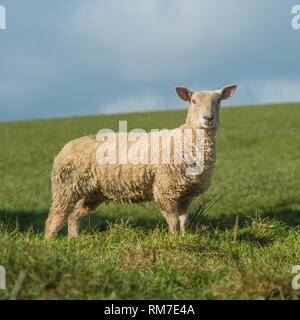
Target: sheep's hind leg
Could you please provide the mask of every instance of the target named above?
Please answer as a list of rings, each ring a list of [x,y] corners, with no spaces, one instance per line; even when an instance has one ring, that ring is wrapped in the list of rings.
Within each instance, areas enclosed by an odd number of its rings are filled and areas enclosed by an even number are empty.
[[[79,232],[79,227],[81,218],[85,215],[94,210],[102,203],[102,200],[90,201],[85,200],[87,199],[81,199],[76,205],[74,209],[68,218],[68,239],[70,240],[78,236]]]
[[[64,223],[65,223],[68,216],[71,212],[75,206],[76,202],[65,199],[57,198],[53,200],[48,218],[46,222],[46,227],[45,234],[44,238],[47,240],[51,238],[57,234],[62,227]]]

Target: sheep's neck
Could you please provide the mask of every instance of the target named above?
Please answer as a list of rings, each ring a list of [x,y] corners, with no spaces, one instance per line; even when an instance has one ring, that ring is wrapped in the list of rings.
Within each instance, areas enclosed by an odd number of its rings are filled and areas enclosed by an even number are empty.
[[[216,154],[215,137],[217,129],[213,129],[200,129],[204,131],[204,170],[211,169],[213,168],[216,158]],[[192,146],[193,144],[193,152],[195,152],[196,142],[196,129],[193,128],[187,124],[184,124],[181,128],[182,130],[189,129],[187,130],[192,130],[193,141]]]
[[[213,129],[207,130],[209,129],[204,129],[204,153],[205,165],[206,169],[208,166],[214,166],[214,165],[216,158],[216,147],[215,140],[216,130],[218,129]]]

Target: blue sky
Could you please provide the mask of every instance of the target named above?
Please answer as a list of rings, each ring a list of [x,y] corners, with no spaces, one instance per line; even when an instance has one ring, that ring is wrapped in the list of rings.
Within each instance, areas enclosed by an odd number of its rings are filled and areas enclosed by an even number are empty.
[[[0,4],[7,8],[7,30],[0,30],[0,121],[6,121],[80,115],[185,108],[185,104],[176,97],[173,88],[178,85],[186,86],[193,90],[215,90],[233,82],[239,86],[236,94],[224,105],[240,105],[271,102],[300,101],[300,30],[292,30],[292,7],[300,1],[278,0],[209,0],[149,0],[145,1],[135,0],[53,0],[49,1],[33,0],[0,0]]]

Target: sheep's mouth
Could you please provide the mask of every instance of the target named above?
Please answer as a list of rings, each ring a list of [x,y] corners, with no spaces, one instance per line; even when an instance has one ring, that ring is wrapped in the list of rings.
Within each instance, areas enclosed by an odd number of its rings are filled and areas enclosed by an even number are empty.
[[[215,124],[207,125],[203,124],[202,123],[202,128],[208,130],[214,129],[218,126]]]

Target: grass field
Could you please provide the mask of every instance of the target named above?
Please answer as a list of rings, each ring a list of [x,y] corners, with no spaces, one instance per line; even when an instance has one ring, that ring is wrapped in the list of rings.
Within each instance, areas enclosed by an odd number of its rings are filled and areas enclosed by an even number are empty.
[[[173,128],[184,122],[187,111],[173,111],[84,117],[4,123],[0,123],[0,264],[6,268],[7,278],[7,290],[0,290],[0,299],[16,298],[21,299],[300,299],[300,291],[292,288],[292,267],[300,264],[300,104],[273,105],[224,108],[221,113],[221,127],[217,134],[217,161],[211,187],[207,193],[207,198],[216,193],[225,196],[209,210],[200,230],[190,232],[183,237],[168,233],[165,222],[155,204],[150,202],[145,207],[113,204],[100,206],[96,212],[84,218],[82,224],[82,235],[68,243],[65,228],[57,238],[50,242],[43,242],[44,225],[51,201],[50,184],[50,173],[53,159],[65,143],[77,137],[94,133],[105,127],[117,130],[119,120],[128,120],[129,129],[140,127],[148,130],[152,128]],[[25,276],[20,290],[16,292],[12,289],[20,274]],[[240,218],[235,228],[236,216]]]

